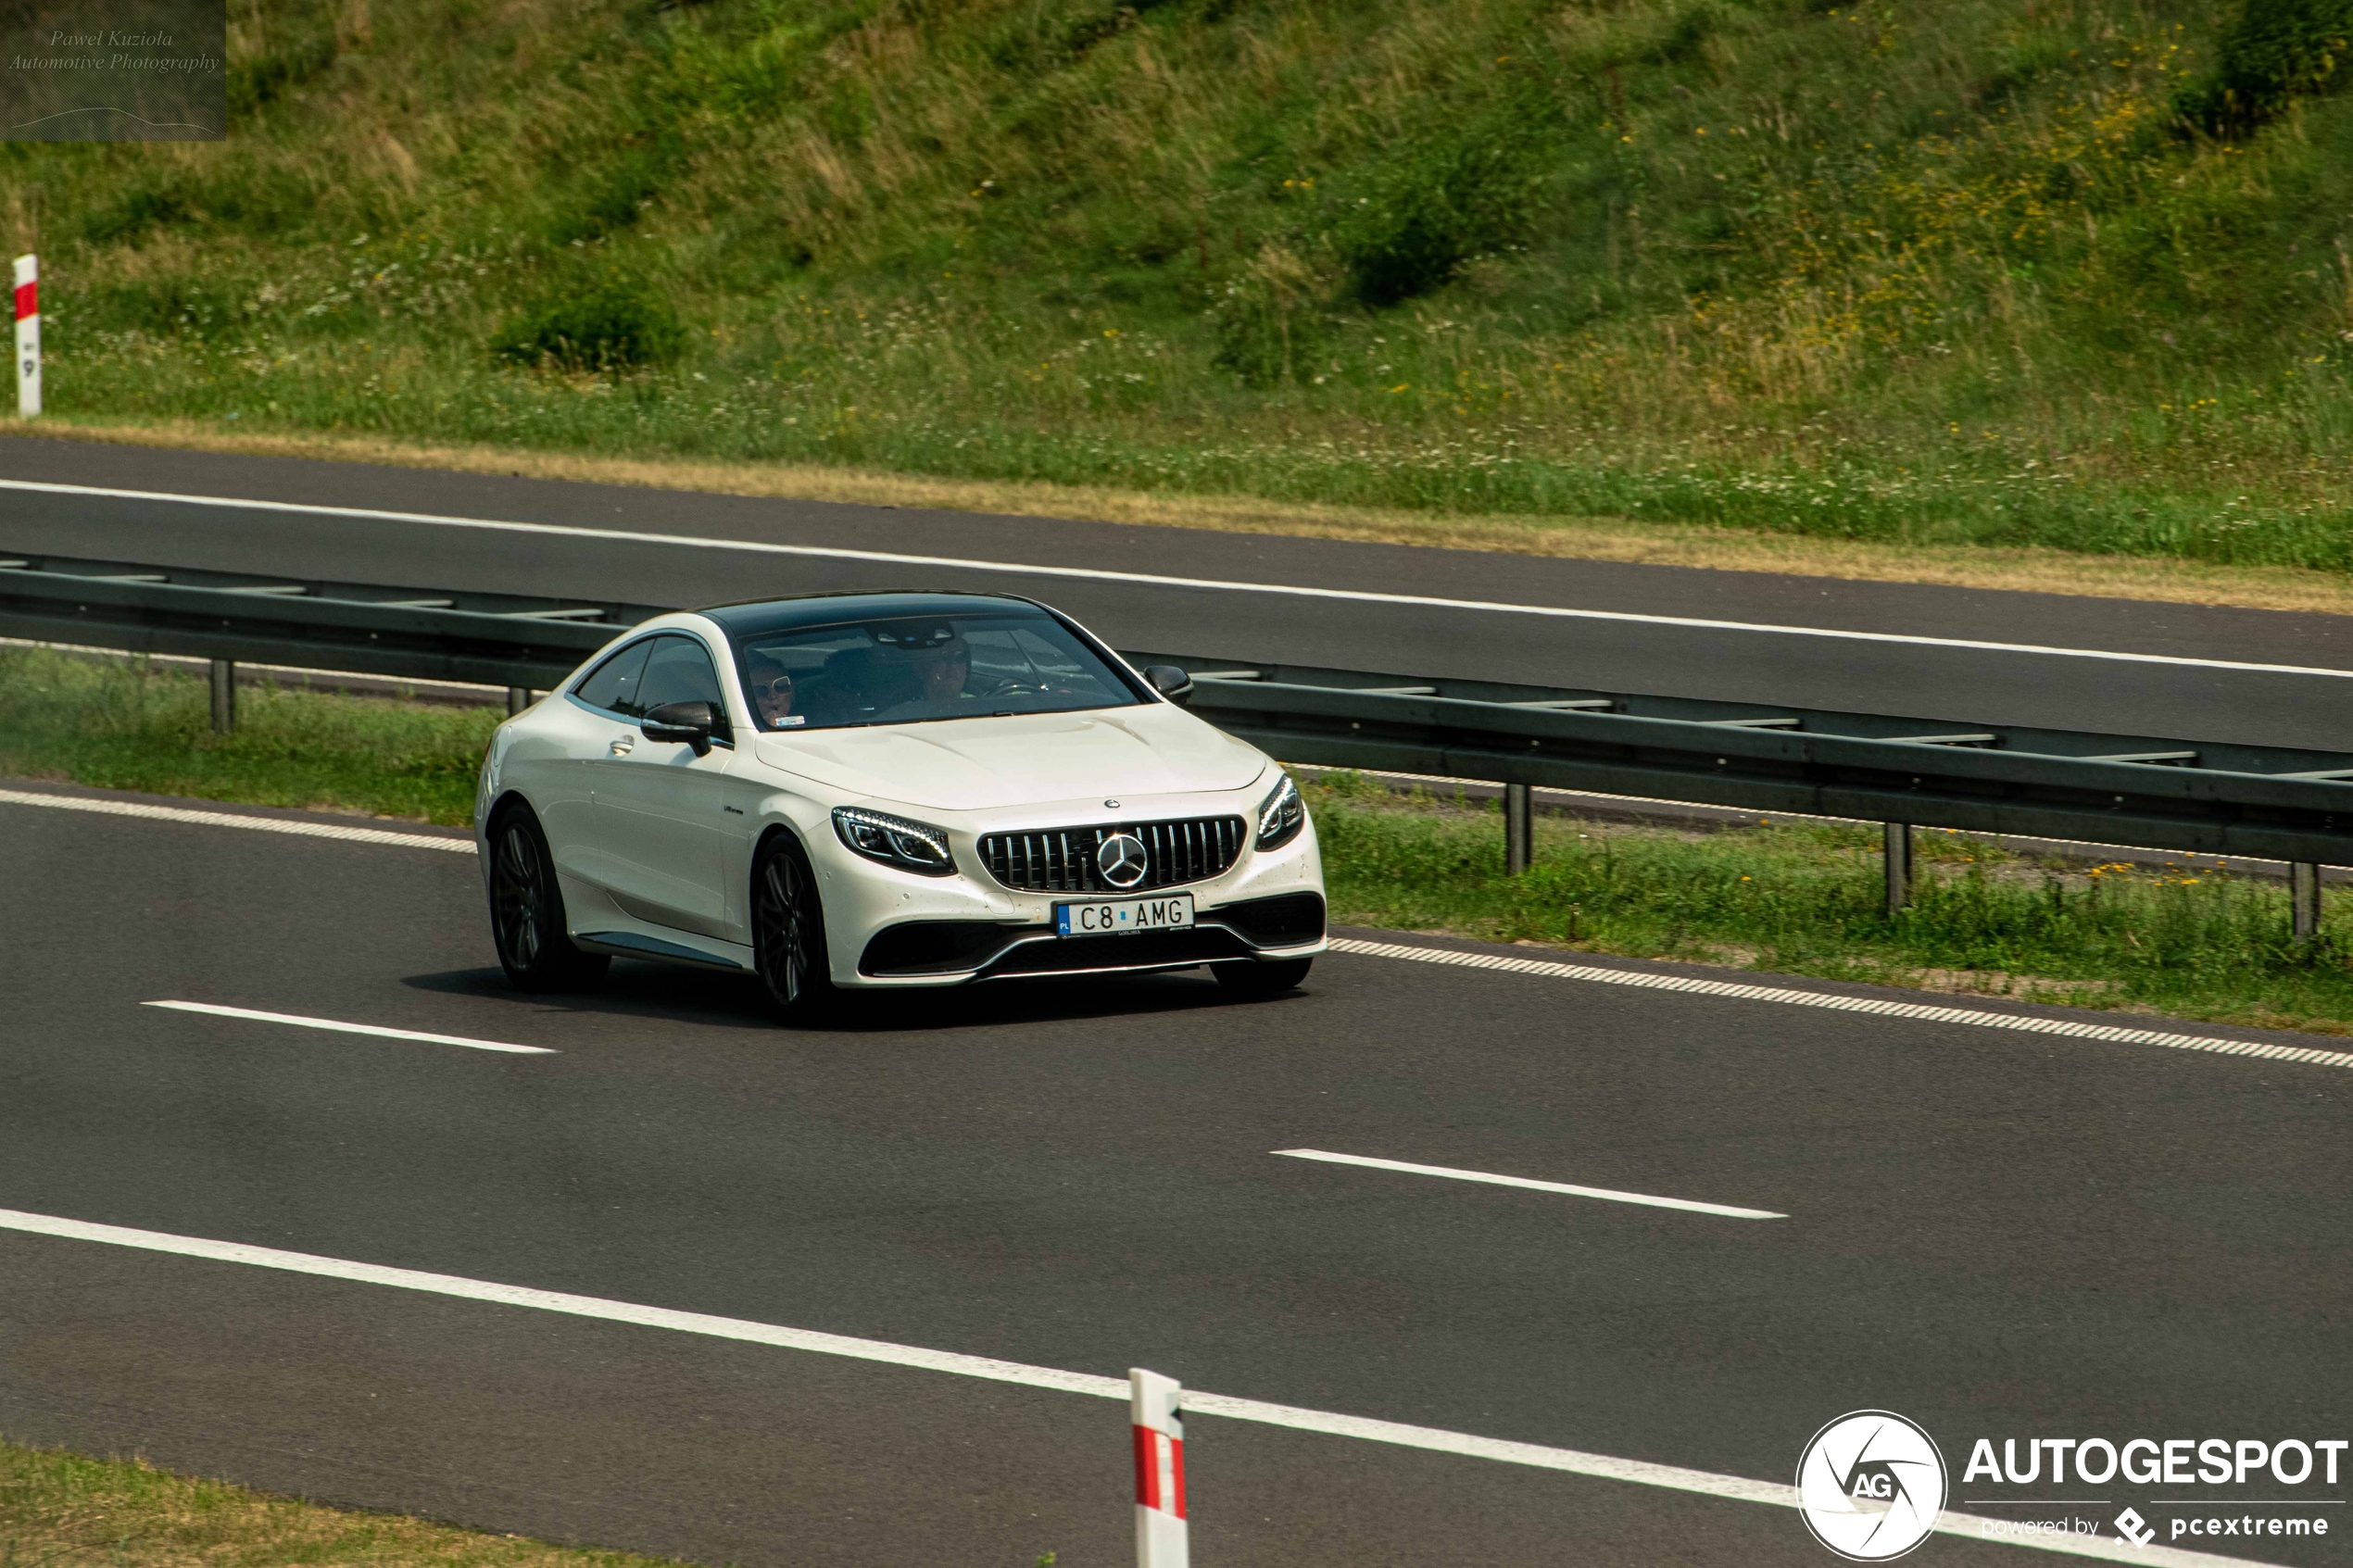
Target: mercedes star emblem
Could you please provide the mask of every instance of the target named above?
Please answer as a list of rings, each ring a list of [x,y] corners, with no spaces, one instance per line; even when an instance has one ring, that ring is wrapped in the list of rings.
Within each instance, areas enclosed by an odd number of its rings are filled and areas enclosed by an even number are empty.
[[[1107,883],[1122,889],[1133,887],[1142,881],[1148,870],[1148,858],[1145,846],[1133,834],[1119,833],[1105,838],[1098,848],[1097,859],[1098,868]]]

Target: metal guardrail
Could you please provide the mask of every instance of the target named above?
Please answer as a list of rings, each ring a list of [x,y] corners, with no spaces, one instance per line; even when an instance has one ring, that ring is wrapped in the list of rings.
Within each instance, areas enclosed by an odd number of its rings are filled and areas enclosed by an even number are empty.
[[[1573,688],[1416,677],[1274,663],[1218,662],[1139,650],[1130,661],[1182,663],[1195,677],[1194,711],[1270,753],[1301,762],[1504,783],[1507,870],[1524,869],[1533,849],[1529,788],[1542,786],[1886,823],[1887,904],[1897,909],[1908,900],[1913,825],[2289,861],[2294,935],[2307,940],[2319,931],[2322,866],[2353,863],[2353,753],[1727,702]]]
[[[209,571],[0,551],[0,635],[131,651],[528,688],[552,686],[620,631],[665,609],[595,599],[558,599],[340,583],[283,576]]]
[[[1747,809],[2336,865],[2353,859],[2353,754],[1604,692],[1405,677],[1295,666],[1230,664],[1139,651],[1130,659],[1187,664],[1196,682],[1192,710],[1265,749],[1299,761],[1705,803]]]
[[[1504,784],[1508,867],[1524,869],[1532,846],[1529,789],[1541,786],[1887,822],[1889,902],[1905,901],[1912,825],[2290,861],[2297,934],[2317,932],[2321,864],[2353,865],[2353,753],[1859,713],[1224,659],[1194,654],[1122,650],[1133,664],[1176,663],[1193,674],[1193,711],[1290,762],[1466,778]],[[345,583],[0,552],[0,636],[212,659],[217,722],[238,660],[510,687],[510,700],[555,684],[620,631],[662,610],[660,607]]]

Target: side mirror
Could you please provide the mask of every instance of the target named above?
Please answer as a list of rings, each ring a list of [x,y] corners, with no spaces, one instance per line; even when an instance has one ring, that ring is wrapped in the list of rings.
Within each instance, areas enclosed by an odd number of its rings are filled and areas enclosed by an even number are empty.
[[[720,722],[714,705],[703,700],[671,702],[652,709],[641,718],[639,728],[649,741],[690,744],[698,757],[709,754],[712,735]]]
[[[1170,665],[1151,665],[1141,671],[1147,682],[1164,696],[1180,705],[1186,704],[1193,692],[1193,684],[1188,672],[1180,667]]]

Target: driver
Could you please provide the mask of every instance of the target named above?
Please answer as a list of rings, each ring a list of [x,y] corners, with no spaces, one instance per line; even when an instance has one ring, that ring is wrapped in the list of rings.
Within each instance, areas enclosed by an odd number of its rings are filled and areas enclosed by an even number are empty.
[[[961,635],[951,634],[948,639],[912,651],[911,665],[920,689],[923,701],[934,707],[950,705],[964,696],[971,660],[969,646]]]
[[[868,628],[875,645],[856,683],[874,721],[891,721],[949,716],[983,694],[966,689],[972,663],[971,649],[955,624],[943,619],[885,623]]]
[[[755,648],[747,654],[748,693],[756,712],[760,729],[787,728],[803,721],[793,713],[795,688],[792,679],[773,653]]]

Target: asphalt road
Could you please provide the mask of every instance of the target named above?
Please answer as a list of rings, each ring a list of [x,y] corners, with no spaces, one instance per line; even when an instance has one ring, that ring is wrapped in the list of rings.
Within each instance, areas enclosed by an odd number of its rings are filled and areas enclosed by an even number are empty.
[[[1898,1410],[1938,1436],[1960,1500],[2056,1494],[1960,1478],[1974,1438],[2353,1436],[2353,1181],[2347,1070],[1353,956],[1327,957],[1299,997],[1237,1006],[1191,975],[1078,986],[1004,985],[895,1003],[832,1033],[772,1028],[743,984],[623,963],[602,993],[554,1001],[508,992],[492,960],[471,856],[0,804],[13,897],[0,901],[0,1207],[754,1320],[1114,1376],[1142,1364],[1220,1393],[1782,1483],[1822,1423],[1857,1407]],[[1117,1564],[1132,1556],[1126,1411],[1114,1401],[0,1229],[0,1433],[491,1528],[743,1563]],[[1790,1510],[1201,1416],[1188,1433],[1195,1550],[1203,1564],[1827,1563]],[[1302,1147],[1773,1210],[1752,1221],[1277,1158]],[[160,1010],[154,999],[192,1000],[555,1048],[522,1057]],[[2070,1490],[2165,1522],[2165,1497],[2280,1498],[2260,1477],[2246,1488]],[[1918,1562],[2020,1562],[2019,1549],[1939,1537]],[[2282,1563],[2343,1561],[2339,1535],[2233,1553]]]
[[[1635,621],[1579,621],[1459,607],[1327,599],[980,569],[753,553],[661,542],[447,528],[425,523],[0,489],[0,547],[176,565],[694,606],[820,589],[940,586],[1020,592],[1059,605],[1120,646],[1183,648],[1228,657],[1897,713],[1963,723],[2026,723],[2218,741],[2340,747],[2353,744],[2344,677],[2056,656],[2032,647],[2103,650],[2196,659],[2353,671],[2353,618],[1716,571],[1145,527],[736,497],[298,460],[199,454],[21,438],[0,440],[0,479],[387,510],[638,533],[1416,596],[2019,645],[2010,648],[1934,646]]]

